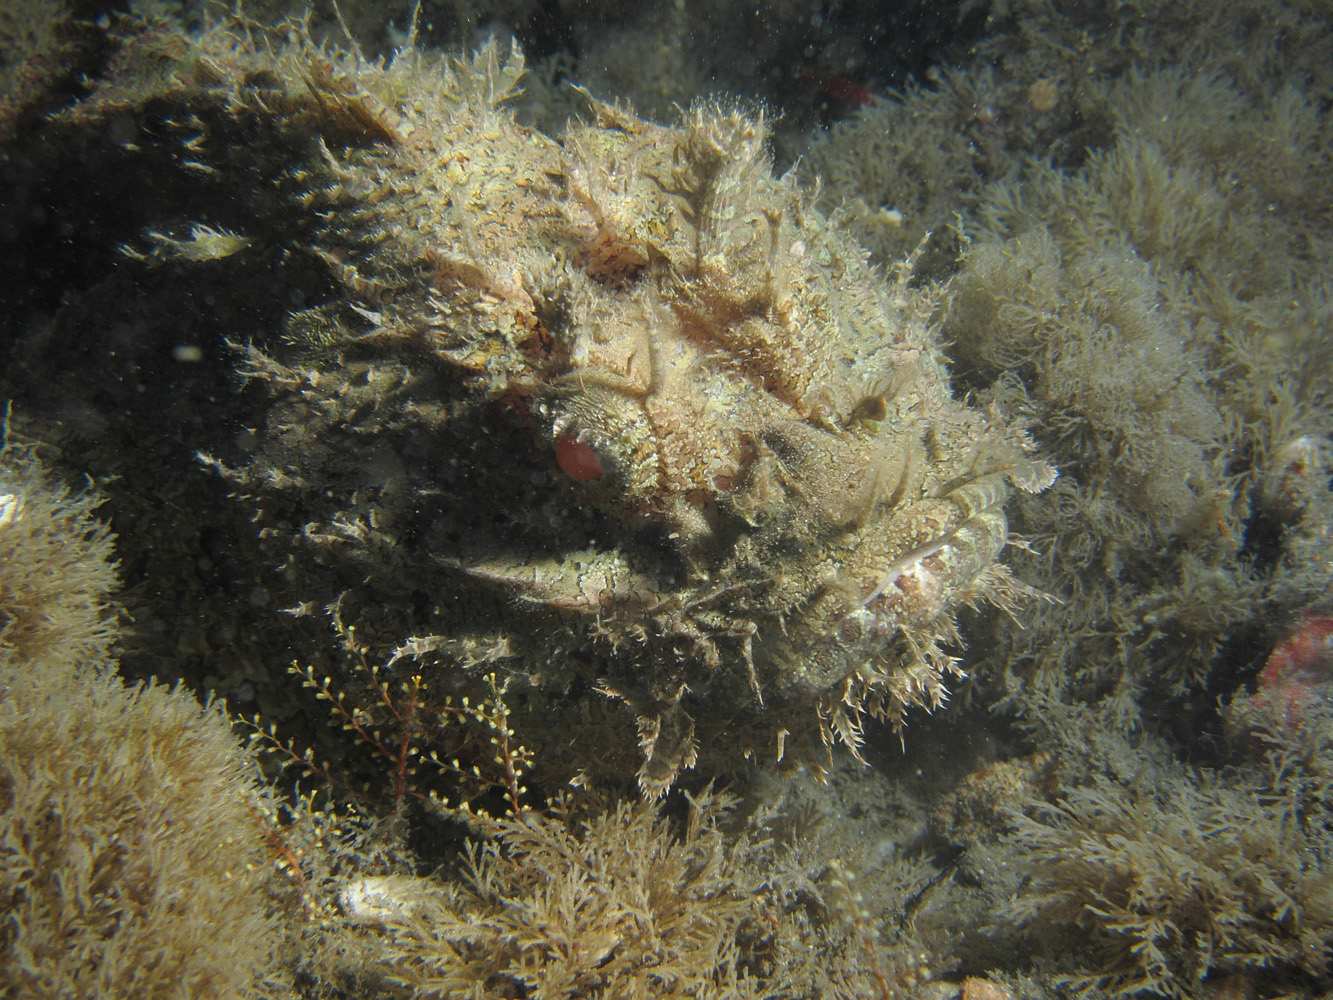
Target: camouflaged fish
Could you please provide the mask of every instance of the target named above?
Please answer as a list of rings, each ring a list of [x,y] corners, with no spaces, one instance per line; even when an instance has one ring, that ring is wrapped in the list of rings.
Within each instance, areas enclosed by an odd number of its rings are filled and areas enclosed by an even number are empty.
[[[418,423],[435,436],[411,474],[436,485],[412,499],[429,558],[459,581],[503,595],[505,641],[517,650],[557,649],[544,663],[511,664],[537,684],[564,691],[560,662],[592,664],[601,691],[628,702],[639,719],[644,793],[658,796],[695,759],[700,736],[765,729],[780,759],[798,718],[814,720],[823,742],[858,746],[863,713],[900,725],[907,708],[943,702],[959,603],[1006,602],[1022,590],[998,561],[1008,531],[1002,507],[1011,488],[1039,492],[1055,479],[1020,428],[954,398],[933,325],[948,290],[911,285],[911,261],[884,277],[792,175],[773,177],[762,115],[705,104],[665,127],[588,97],[589,113],[558,141],[518,125],[504,105],[521,73],[521,56],[487,47],[472,60],[432,63],[409,50],[388,66],[306,72],[306,111],[357,141],[326,142],[322,164],[301,178],[304,202],[319,221],[313,244],[338,279],[339,297],[293,316],[289,340],[313,354],[301,376],[310,411],[349,426],[373,408],[385,433]]]

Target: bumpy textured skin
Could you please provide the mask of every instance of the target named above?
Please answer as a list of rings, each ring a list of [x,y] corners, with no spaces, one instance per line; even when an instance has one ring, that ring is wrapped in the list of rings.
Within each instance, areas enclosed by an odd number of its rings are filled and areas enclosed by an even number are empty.
[[[953,661],[940,646],[954,635],[951,613],[960,601],[1006,598],[1017,590],[996,560],[1007,538],[1002,506],[1010,485],[1042,490],[1055,473],[1030,454],[1026,435],[952,397],[932,324],[942,292],[911,288],[909,265],[887,282],[790,177],[773,178],[761,119],[714,106],[693,110],[678,127],[661,127],[590,99],[590,119],[558,142],[517,126],[499,103],[517,71],[490,52],[454,72],[449,99],[422,93],[377,119],[385,141],[328,159],[329,178],[308,196],[328,221],[317,240],[348,296],[339,310],[324,307],[293,319],[293,336],[330,348],[434,356],[465,386],[453,416],[477,406],[523,430],[559,498],[541,554],[497,537],[487,551],[433,555],[523,604],[561,612],[576,631],[623,657],[601,684],[637,711],[646,761],[639,778],[648,794],[660,793],[695,756],[692,698],[720,713],[771,712],[781,756],[784,720],[815,709],[825,744],[836,736],[856,749],[862,710],[899,722],[907,706],[938,706]],[[615,527],[594,537],[570,527],[590,504]]]

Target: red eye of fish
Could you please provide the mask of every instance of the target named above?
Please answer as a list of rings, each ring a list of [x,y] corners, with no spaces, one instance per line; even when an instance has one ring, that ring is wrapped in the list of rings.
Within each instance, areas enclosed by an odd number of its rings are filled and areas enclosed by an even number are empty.
[[[560,437],[556,442],[555,451],[557,463],[565,474],[578,481],[587,481],[600,479],[604,473],[602,463],[596,452],[591,446],[569,434]]]

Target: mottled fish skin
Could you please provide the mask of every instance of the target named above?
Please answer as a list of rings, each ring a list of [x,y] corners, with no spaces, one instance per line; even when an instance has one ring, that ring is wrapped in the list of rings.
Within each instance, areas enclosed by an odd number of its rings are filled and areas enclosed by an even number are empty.
[[[592,504],[620,526],[616,540],[528,557],[497,542],[495,554],[469,562],[444,551],[435,557],[514,599],[564,615],[613,647],[645,646],[647,667],[607,688],[634,706],[645,734],[645,790],[658,794],[693,757],[694,726],[682,706],[697,686],[749,712],[815,707],[825,743],[837,736],[855,747],[862,709],[899,723],[909,705],[938,706],[954,661],[941,647],[955,637],[952,613],[959,601],[1007,600],[1020,590],[996,563],[1007,538],[1003,504],[1011,486],[1039,491],[1055,478],[1020,430],[953,397],[933,326],[948,290],[912,287],[910,260],[886,279],[791,176],[772,177],[763,118],[712,105],[694,109],[675,127],[662,127],[590,98],[590,122],[572,125],[561,144],[522,128],[490,98],[439,106],[406,105],[395,139],[329,164],[334,181],[316,196],[328,221],[318,239],[357,313],[347,338],[393,351],[426,349],[457,374],[477,406],[503,404],[530,432],[573,506]],[[660,742],[667,731],[687,734],[670,753]]]

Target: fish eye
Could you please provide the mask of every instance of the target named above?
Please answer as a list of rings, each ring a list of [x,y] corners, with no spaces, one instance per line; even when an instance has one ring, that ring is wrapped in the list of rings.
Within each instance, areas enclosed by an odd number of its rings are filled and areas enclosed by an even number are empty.
[[[562,471],[572,479],[582,482],[600,480],[606,473],[600,456],[592,445],[573,434],[565,433],[558,438],[555,445],[555,454],[557,463]]]

